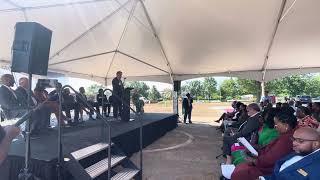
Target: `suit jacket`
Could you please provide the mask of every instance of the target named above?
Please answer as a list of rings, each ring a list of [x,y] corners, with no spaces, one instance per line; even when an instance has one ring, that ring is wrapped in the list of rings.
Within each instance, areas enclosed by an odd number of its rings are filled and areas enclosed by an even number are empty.
[[[117,79],[118,78],[114,78],[112,81],[113,91],[113,95],[117,95],[117,96],[121,97],[123,96],[124,88],[122,81]]]
[[[184,98],[183,101],[182,105],[186,112],[187,111],[192,110],[192,106],[193,100],[191,97],[190,100],[191,101],[189,106],[188,98]]]
[[[23,109],[23,107],[22,105],[10,90],[6,87],[2,85],[0,88],[0,103],[1,107],[3,110],[5,114],[7,114],[11,111],[13,111],[19,109]]]
[[[27,90],[20,86],[15,90],[15,92],[16,94],[19,102],[23,105],[22,106],[26,107],[28,106],[27,102],[28,98],[28,94]],[[33,101],[31,99],[30,103],[32,107],[33,106],[35,105]],[[33,93],[32,92],[32,96],[35,100],[36,99]]]
[[[236,138],[243,137],[249,140],[250,140],[251,134],[258,131],[259,127],[259,117],[260,113],[257,113],[255,116],[247,118],[249,119],[243,123],[239,128],[237,133],[235,133],[234,137]]]
[[[273,171],[272,175],[268,176],[265,177],[266,180],[307,180],[305,179],[312,180],[319,180],[320,178],[319,168],[320,166],[320,151],[318,151],[305,157],[299,161],[289,166],[285,169],[280,172],[279,171],[282,164],[296,155],[297,154],[293,153],[278,161],[277,162]]]

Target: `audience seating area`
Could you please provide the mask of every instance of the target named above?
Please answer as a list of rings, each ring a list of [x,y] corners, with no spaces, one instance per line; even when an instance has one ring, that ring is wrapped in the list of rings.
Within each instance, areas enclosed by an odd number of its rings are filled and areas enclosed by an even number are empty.
[[[289,100],[284,103],[277,103],[273,105],[268,98],[259,104],[254,103],[247,105],[241,102],[237,101],[232,102],[233,111],[224,113],[221,116],[216,122],[222,122],[220,127],[216,128],[223,133],[222,154],[226,162],[221,164],[221,169],[222,175],[219,179],[245,180],[268,179],[316,179],[320,179],[320,174],[315,169],[320,167],[320,102],[311,103],[304,106],[299,102],[293,100]],[[241,137],[245,138],[250,146],[246,144]]]

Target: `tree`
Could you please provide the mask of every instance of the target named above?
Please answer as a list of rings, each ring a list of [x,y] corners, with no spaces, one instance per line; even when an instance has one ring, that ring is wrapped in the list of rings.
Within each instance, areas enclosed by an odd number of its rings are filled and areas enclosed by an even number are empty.
[[[198,97],[200,99],[204,98],[203,97],[203,86],[201,81],[199,80],[193,80],[195,81],[191,81],[189,85],[190,91],[190,93],[194,96]]]
[[[163,90],[162,94],[162,98],[165,100],[172,100],[172,90],[167,88]]]
[[[204,79],[203,86],[203,94],[204,92],[203,97],[205,97],[207,99],[212,99],[217,93],[217,83],[215,79],[216,78],[210,77],[208,77]]]
[[[158,100],[161,98],[161,94],[160,93],[157,89],[156,86],[153,85],[150,91],[149,95],[149,99],[153,101],[157,101]]]
[[[139,94],[144,97],[148,97],[149,94],[148,91],[150,89],[148,85],[146,83],[139,81],[134,81],[132,82],[128,82],[126,86],[129,87],[133,87],[131,88],[137,89],[138,94]]]
[[[239,97],[238,85],[237,85],[236,81],[231,78],[231,79],[224,80],[221,85],[220,88],[222,99],[233,99]]]
[[[103,85],[99,84],[92,84],[92,85],[86,88],[86,94],[88,98],[88,99],[93,100],[95,100],[96,94],[98,94],[98,90],[101,89],[105,89],[105,87]]]

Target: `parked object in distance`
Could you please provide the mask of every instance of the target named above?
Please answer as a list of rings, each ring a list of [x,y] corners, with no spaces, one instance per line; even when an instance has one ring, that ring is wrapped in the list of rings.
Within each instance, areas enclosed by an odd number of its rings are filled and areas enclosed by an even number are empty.
[[[312,102],[320,102],[320,95],[319,97],[313,98],[312,97]]]
[[[303,104],[311,103],[312,101],[312,100],[311,96],[305,95],[300,95],[296,96],[296,101],[299,101]]]

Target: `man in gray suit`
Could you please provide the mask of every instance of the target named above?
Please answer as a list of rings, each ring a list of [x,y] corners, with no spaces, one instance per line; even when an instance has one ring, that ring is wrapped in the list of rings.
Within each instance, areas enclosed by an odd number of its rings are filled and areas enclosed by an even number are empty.
[[[242,137],[246,138],[249,142],[252,134],[258,131],[259,126],[259,122],[260,108],[258,104],[254,103],[247,105],[247,109],[249,117],[248,120],[243,123],[236,132],[232,132],[228,134],[227,131],[224,135],[223,140],[223,154],[227,156],[227,160],[230,160],[231,158],[231,146],[235,143],[237,142],[237,138]]]

